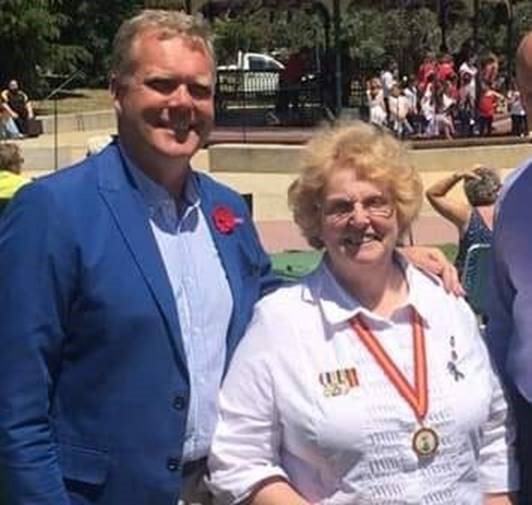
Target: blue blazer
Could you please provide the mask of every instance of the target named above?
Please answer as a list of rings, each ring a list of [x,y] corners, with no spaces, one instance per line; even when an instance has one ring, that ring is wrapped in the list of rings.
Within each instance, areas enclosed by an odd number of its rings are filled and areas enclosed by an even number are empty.
[[[149,224],[148,211],[124,163],[116,143],[98,155],[27,186],[18,193],[0,220],[0,503],[4,505],[58,505],[95,503],[103,505],[174,505],[181,483],[181,459],[189,394],[189,378],[176,307],[163,262]],[[268,258],[262,248],[244,202],[238,194],[202,174],[191,172],[196,179],[204,212],[231,288],[234,306],[227,338],[227,357],[231,356],[251,316],[253,305],[262,293],[275,286]],[[213,224],[212,209],[222,204],[244,219],[229,233],[223,233]]]

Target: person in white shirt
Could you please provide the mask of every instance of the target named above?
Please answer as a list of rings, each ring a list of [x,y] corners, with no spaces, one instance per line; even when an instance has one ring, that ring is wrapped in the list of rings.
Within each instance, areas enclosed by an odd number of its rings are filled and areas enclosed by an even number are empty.
[[[459,66],[459,75],[463,83],[464,81],[464,76],[468,75],[469,78],[466,78],[467,83],[466,81],[463,85],[468,88],[467,91],[471,96],[476,97],[476,78],[478,71],[475,62],[476,58],[472,54]]]
[[[408,99],[403,93],[399,85],[395,83],[392,87],[389,98],[390,122],[392,130],[399,138],[403,138],[404,136],[413,134],[414,130],[409,122],[407,117],[411,109],[410,101]]]
[[[385,126],[388,120],[386,110],[382,88],[379,78],[373,78],[368,81],[366,91],[369,110],[369,122],[379,126]]]
[[[508,110],[510,114],[512,125],[511,129],[512,135],[524,137],[524,136],[528,135],[528,129],[526,113],[518,86],[515,78],[511,78],[506,96]]]
[[[289,199],[296,222],[311,245],[325,250],[318,268],[296,284],[283,287],[258,302],[250,326],[231,363],[220,395],[220,415],[209,458],[211,490],[219,504],[286,505],[388,505],[395,504],[498,505],[511,503],[510,492],[517,487],[513,426],[501,384],[491,365],[474,316],[463,299],[445,293],[438,280],[413,268],[396,251],[397,243],[421,208],[422,184],[399,142],[382,129],[356,121],[352,126],[340,125],[318,133],[305,149],[302,173],[289,190]]]

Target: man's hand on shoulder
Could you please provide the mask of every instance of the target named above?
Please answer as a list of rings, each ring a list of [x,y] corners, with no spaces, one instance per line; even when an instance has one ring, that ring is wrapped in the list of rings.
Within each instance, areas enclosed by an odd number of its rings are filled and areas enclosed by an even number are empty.
[[[400,253],[404,255],[406,259],[417,267],[428,273],[435,275],[441,278],[445,289],[449,292],[451,292],[458,296],[464,296],[464,291],[459,280],[457,270],[447,259],[441,250],[435,247],[417,246],[408,246],[399,248]]]

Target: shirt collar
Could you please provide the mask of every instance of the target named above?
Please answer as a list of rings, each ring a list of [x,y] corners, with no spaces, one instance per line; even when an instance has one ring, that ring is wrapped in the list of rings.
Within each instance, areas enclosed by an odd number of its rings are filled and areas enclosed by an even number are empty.
[[[153,218],[158,212],[162,212],[176,220],[188,214],[193,208],[197,208],[200,203],[200,196],[194,179],[191,175],[191,169],[189,169],[185,182],[184,188],[180,202],[176,202],[175,198],[161,185],[148,176],[144,171],[139,168],[120,146],[120,150],[136,186],[139,191],[142,198],[148,207],[150,218]]]
[[[388,319],[378,315],[361,305],[359,301],[345,290],[339,283],[323,259],[317,269],[309,275],[308,282],[304,284],[302,296],[305,301],[319,304],[324,317],[331,325],[335,325],[345,323],[360,313],[373,320],[389,323]],[[395,258],[404,270],[408,286],[408,295],[405,301],[395,312],[402,311],[408,307],[413,307],[428,327],[429,318],[432,308],[430,304],[430,289],[439,284],[438,280],[420,271],[406,261],[402,255],[396,253]]]

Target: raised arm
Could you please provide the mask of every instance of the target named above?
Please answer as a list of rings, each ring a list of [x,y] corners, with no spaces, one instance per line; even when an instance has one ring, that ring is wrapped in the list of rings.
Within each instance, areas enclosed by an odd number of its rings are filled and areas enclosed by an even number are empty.
[[[449,196],[449,192],[459,182],[469,177],[478,178],[478,176],[470,171],[455,172],[431,185],[426,191],[426,197],[434,209],[441,215],[453,223],[461,231],[469,219],[471,208],[468,204],[458,201]]]

